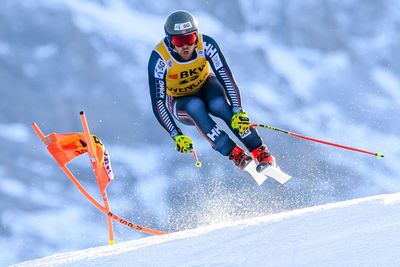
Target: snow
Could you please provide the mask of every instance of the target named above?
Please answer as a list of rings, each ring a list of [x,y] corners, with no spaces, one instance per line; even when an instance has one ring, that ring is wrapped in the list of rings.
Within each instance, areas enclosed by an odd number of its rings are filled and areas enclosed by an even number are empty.
[[[360,19],[355,11],[368,12],[374,3],[360,5],[361,1],[344,4],[339,1],[324,8],[314,0],[285,5],[280,1],[238,1],[244,19],[227,11],[235,4],[222,1],[189,2],[172,4],[165,1],[117,1],[41,0],[37,1],[7,1],[4,7],[3,26],[4,38],[0,42],[1,69],[7,78],[0,90],[4,106],[0,115],[0,143],[3,153],[0,162],[0,202],[4,207],[0,217],[0,266],[66,251],[102,245],[105,223],[101,214],[98,219],[101,223],[90,223],[92,208],[69,183],[30,128],[31,121],[46,123],[45,132],[60,129],[76,130],[76,114],[80,109],[81,97],[104,73],[89,66],[76,69],[74,64],[94,52],[93,61],[104,69],[114,69],[119,75],[109,72],[101,87],[121,79],[129,87],[119,86],[104,96],[121,113],[124,126],[119,129],[108,126],[107,116],[113,113],[90,103],[84,110],[103,119],[101,138],[115,141],[117,145],[105,142],[115,166],[116,181],[110,186],[109,195],[113,210],[124,210],[133,221],[149,226],[158,222],[172,229],[186,229],[192,225],[204,225],[235,220],[248,209],[242,200],[259,209],[257,215],[265,215],[269,210],[297,194],[299,204],[311,203],[313,199],[324,201],[400,191],[398,175],[400,171],[399,130],[396,122],[400,100],[400,83],[396,58],[396,37],[400,2],[392,0],[383,1],[384,21],[371,14]],[[193,128],[183,128],[192,137],[205,168],[200,172],[194,168],[191,155],[177,159],[188,162],[188,166],[177,165],[173,144],[164,137],[156,137],[161,130],[153,117],[148,122],[143,114],[151,113],[148,97],[131,97],[128,93],[147,92],[146,64],[151,50],[164,34],[162,26],[166,15],[178,6],[193,11],[200,23],[200,31],[214,37],[221,45],[239,83],[246,109],[254,122],[266,123],[302,134],[385,154],[384,160],[305,142],[304,147],[318,147],[319,152],[309,156],[296,149],[296,140],[276,133],[260,130],[285,170],[291,170],[292,183],[281,187],[270,185],[254,189],[247,179],[240,180],[232,176],[228,165],[217,164],[222,157],[210,150],[209,143]],[[131,246],[137,257],[154,256],[171,241],[174,251],[185,249],[185,253],[193,253],[193,260],[183,256],[183,262],[167,261],[164,254],[159,260],[142,265],[158,265],[163,260],[172,265],[218,265],[219,260],[212,258],[206,263],[194,253],[203,252],[224,255],[220,265],[250,265],[252,257],[265,264],[271,250],[278,250],[279,246],[291,248],[290,253],[280,252],[289,258],[294,257],[296,266],[302,266],[299,254],[305,257],[314,250],[322,258],[338,252],[336,248],[321,252],[317,246],[307,245],[288,229],[264,222],[273,232],[265,233],[267,245],[255,239],[244,240],[245,236],[253,234],[250,229],[240,238],[242,230],[231,231],[226,238],[238,241],[237,248],[223,239],[222,228],[231,224],[211,226],[214,236],[208,238],[206,228],[194,230],[199,239],[190,239],[183,245],[176,237],[190,238],[190,231],[159,238],[149,238],[118,245],[122,251]],[[145,138],[141,147],[137,143],[136,130],[132,131],[131,122],[149,131],[149,140],[162,140],[151,143]],[[314,236],[313,229],[297,227],[298,222],[293,222],[294,231],[308,231],[311,242],[320,243],[326,250],[333,245]],[[264,204],[253,199],[263,195],[283,195],[281,202]],[[327,49],[317,46],[325,37],[344,42]],[[380,31],[368,37],[359,36],[365,27]],[[322,8],[311,10],[308,22],[300,15],[310,6]],[[117,231],[119,241],[133,239],[131,234]],[[54,93],[65,95],[65,100],[47,102]],[[53,80],[65,81],[64,77],[73,77],[71,83],[54,86]],[[243,250],[244,254],[226,256],[227,250]],[[327,16],[318,16],[328,9],[331,23],[324,24]],[[24,106],[33,95],[37,96],[35,104]],[[37,112],[31,107],[42,107],[49,102],[55,103]],[[308,183],[318,172],[318,185]],[[359,249],[380,251],[376,245]],[[159,163],[158,168],[148,162],[148,157]],[[121,99],[126,97],[132,100],[127,107]],[[217,247],[203,248],[214,244],[221,247],[228,246],[226,251]],[[236,194],[229,190],[233,183],[238,189]],[[104,251],[123,257],[105,246]],[[339,235],[359,230],[351,227]],[[337,170],[338,175],[332,176],[328,168]],[[291,265],[279,261],[270,260],[277,265]],[[345,216],[329,217],[340,222]],[[326,228],[324,234],[328,238],[332,229]],[[82,70],[87,79],[79,75],[75,70]],[[352,176],[340,175],[349,171],[356,173]],[[94,260],[87,265],[103,265]],[[295,172],[297,165],[302,165],[302,170]],[[283,235],[292,241],[279,240]],[[196,250],[189,248],[198,244],[200,248]],[[331,32],[330,36],[315,32]],[[373,219],[382,215],[370,214]],[[139,110],[133,114],[131,106]],[[197,190],[189,190],[193,183]],[[174,223],[167,222],[171,215]],[[58,66],[66,66],[60,72]],[[339,239],[343,243],[351,241]]]
[[[10,48],[7,43],[6,43],[2,41],[0,41],[0,55],[5,55],[9,53],[10,49]]]
[[[33,51],[33,53],[36,59],[40,60],[44,60],[48,58],[53,56],[58,53],[58,48],[55,44],[49,43],[46,44],[38,47]]]
[[[153,45],[159,41],[160,37],[164,35],[164,29],[158,25],[163,25],[165,18],[156,15],[144,14],[128,7],[124,1],[107,1],[107,5],[99,5],[93,2],[72,0],[63,2],[66,5],[74,12],[75,16],[74,20],[76,24],[83,31],[88,33],[93,32],[105,33],[110,38],[111,36],[130,41],[136,42],[139,35],[141,40]],[[199,12],[198,17],[202,22],[202,28],[211,34],[221,31],[224,27],[216,20],[205,12]]]
[[[290,53],[286,49],[276,46],[270,46],[268,49],[271,64],[274,69],[288,79],[291,85],[297,94],[301,95],[307,99],[311,97],[310,89],[317,76],[317,72],[307,67],[301,62],[300,62],[296,56]]]
[[[31,130],[25,125],[18,123],[12,123],[8,124],[0,124],[0,138],[3,138],[9,141],[17,142],[21,142],[23,143],[29,141],[30,136],[31,134]]]
[[[389,96],[396,101],[397,104],[400,104],[400,82],[395,75],[388,71],[382,68],[377,68],[373,70],[372,76],[374,79],[376,83],[380,85],[380,88],[384,89]]]
[[[112,158],[111,161],[117,161],[126,162],[131,168],[131,172],[137,172],[139,177],[143,177],[144,180],[148,180],[147,179],[148,174],[156,170],[157,170],[157,166],[152,162],[157,162],[161,161],[161,155],[158,153],[159,149],[155,146],[150,146],[136,147],[133,149],[117,145],[107,148]],[[149,158],[153,159],[153,161],[148,161]],[[135,166],[140,166],[140,168],[136,168]],[[133,161],[136,164],[132,164]]]
[[[32,261],[25,262],[13,266],[203,266],[365,266],[398,266],[400,245],[400,221],[398,217],[400,210],[400,193],[369,197],[333,203],[233,222],[227,222],[191,230],[184,231],[156,237],[149,237],[117,244],[113,246],[106,246],[59,254]]]
[[[0,191],[2,191],[11,195],[16,196],[23,197],[27,192],[26,193],[27,190],[25,186],[19,181],[18,181],[5,177],[2,178],[3,184],[0,188]],[[3,175],[0,168],[0,175],[3,176]]]
[[[148,210],[156,213],[158,217],[164,218],[167,216],[166,211],[166,205],[165,201],[168,197],[166,194],[169,184],[168,182],[169,178],[162,175],[158,175],[154,177],[147,177],[148,179],[139,180],[135,193],[145,200],[145,205]]]

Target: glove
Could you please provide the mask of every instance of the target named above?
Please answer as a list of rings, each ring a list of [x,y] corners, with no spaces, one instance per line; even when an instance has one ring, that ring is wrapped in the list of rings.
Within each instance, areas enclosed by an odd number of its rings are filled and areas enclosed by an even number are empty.
[[[182,134],[180,135],[173,136],[175,144],[175,149],[180,152],[183,153],[189,153],[193,152],[193,143],[191,139],[187,136]]]
[[[239,134],[242,135],[247,132],[250,128],[250,121],[248,117],[247,112],[242,111],[244,110],[238,110],[232,117],[231,122],[231,126],[234,130],[238,130]]]

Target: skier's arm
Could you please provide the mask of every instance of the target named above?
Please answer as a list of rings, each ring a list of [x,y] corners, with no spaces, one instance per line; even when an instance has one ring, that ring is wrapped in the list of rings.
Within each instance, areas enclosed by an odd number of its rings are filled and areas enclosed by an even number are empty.
[[[231,71],[227,62],[220,48],[214,39],[206,35],[203,35],[204,48],[206,57],[210,64],[214,73],[219,81],[223,86],[225,90],[227,96],[231,104],[233,113],[235,113],[242,108],[241,103],[241,99],[239,89]]]
[[[155,116],[164,129],[173,137],[182,133],[178,126],[176,124],[171,114],[167,108],[165,103],[166,97],[166,85],[165,81],[166,71],[166,64],[157,52],[153,51],[150,58],[148,66],[148,72],[149,86],[152,106],[153,112]]]

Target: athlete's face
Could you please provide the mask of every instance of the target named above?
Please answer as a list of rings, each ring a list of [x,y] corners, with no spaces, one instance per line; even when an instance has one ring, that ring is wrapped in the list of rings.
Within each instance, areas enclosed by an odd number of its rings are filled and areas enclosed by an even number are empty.
[[[176,51],[181,58],[185,60],[187,60],[191,58],[193,54],[194,49],[197,38],[197,32],[193,32],[185,35],[175,35],[171,37],[171,41],[174,46]]]
[[[178,54],[182,59],[187,60],[191,58],[193,54],[195,48],[195,44],[189,45],[191,44],[186,44],[180,47],[175,46],[175,49]]]

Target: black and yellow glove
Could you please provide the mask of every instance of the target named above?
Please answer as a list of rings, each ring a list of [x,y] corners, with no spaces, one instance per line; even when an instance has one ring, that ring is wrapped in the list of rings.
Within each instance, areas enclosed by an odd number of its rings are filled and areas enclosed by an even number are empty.
[[[174,136],[175,148],[176,150],[182,153],[192,153],[193,151],[193,143],[189,136],[183,135],[178,135]]]
[[[232,117],[231,122],[231,126],[233,129],[238,131],[241,135],[247,132],[250,128],[250,121],[248,117],[247,112],[242,111],[244,110],[239,110],[239,111],[235,113]]]

